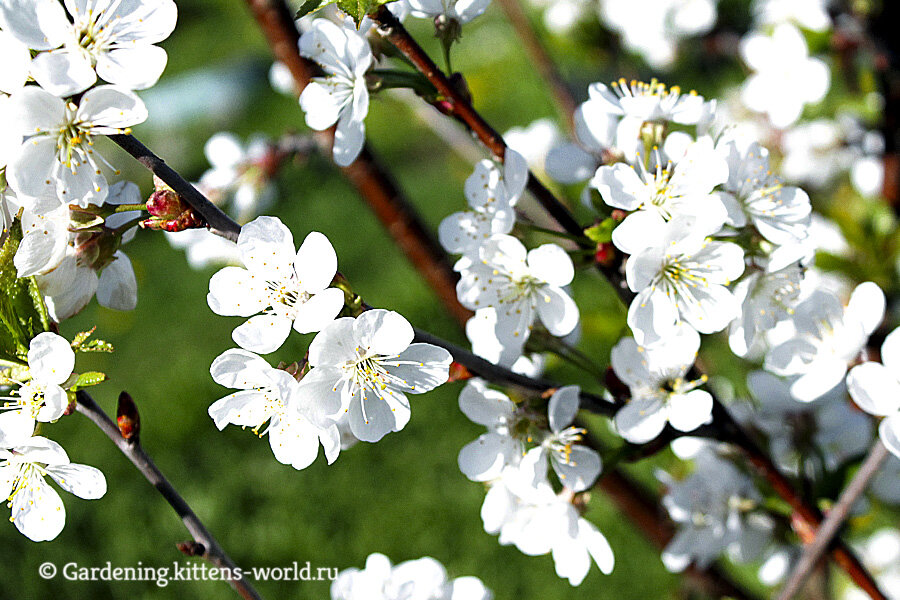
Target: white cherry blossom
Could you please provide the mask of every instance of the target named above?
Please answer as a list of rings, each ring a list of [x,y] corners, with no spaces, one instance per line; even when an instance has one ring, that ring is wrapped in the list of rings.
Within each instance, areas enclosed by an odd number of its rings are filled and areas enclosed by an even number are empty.
[[[755,352],[759,345],[764,346],[764,337],[780,323],[791,317],[799,300],[803,270],[795,264],[773,273],[757,270],[746,275],[735,285],[734,294],[741,304],[741,315],[731,323],[729,334],[729,344],[734,353],[743,357]]]
[[[222,269],[211,278],[207,300],[212,311],[219,315],[250,317],[245,323],[234,330],[232,337],[242,348],[262,354],[270,353],[282,346],[292,327],[301,334],[319,331],[334,319],[343,307],[345,294],[338,288],[328,288],[337,270],[337,257],[331,244],[323,234],[313,231],[305,239],[299,250],[295,251],[292,233],[278,218],[262,216],[243,226],[237,244],[244,267],[229,266]]]
[[[543,462],[548,458],[561,483],[576,492],[584,491],[593,485],[600,473],[602,464],[599,454],[594,450],[578,443],[586,432],[583,428],[571,426],[576,416],[579,404],[580,387],[574,385],[560,387],[550,398],[548,406],[548,418],[549,430],[539,442],[538,446],[528,452],[536,455],[535,461]]]
[[[678,531],[662,553],[662,560],[667,569],[674,572],[680,572],[693,562],[700,568],[704,568],[726,551],[738,562],[753,560],[765,549],[771,538],[773,525],[769,519],[755,510],[763,500],[749,477],[709,450],[696,456],[694,473],[682,481],[676,481],[664,473],[657,474],[669,488],[662,503],[678,526]]]
[[[410,8],[410,15],[414,17],[433,19],[437,17],[443,17],[449,20],[454,20],[460,24],[464,24],[481,15],[489,5],[490,0],[406,0]]]
[[[806,42],[798,29],[790,23],[781,23],[775,27],[771,37],[757,31],[748,35],[741,41],[741,55],[747,64],[755,73],[746,80],[742,89],[742,100],[750,109],[768,114],[773,124],[779,128],[785,128],[800,118],[804,105],[822,100],[830,87],[830,75],[827,65],[820,59],[810,58]]]
[[[302,55],[320,64],[326,73],[325,77],[314,78],[302,92],[299,102],[306,115],[306,124],[314,130],[325,130],[336,123],[333,156],[339,166],[347,166],[355,160],[362,148],[365,141],[364,119],[368,111],[369,97],[365,75],[372,63],[373,56],[367,40],[351,23],[336,24],[321,18],[315,20],[309,30],[300,37],[300,50]]]
[[[882,363],[865,362],[852,368],[847,377],[847,387],[856,404],[868,413],[885,418],[880,422],[879,433],[882,443],[894,454],[900,458],[900,329],[895,329],[886,337],[881,349]]]
[[[462,448],[458,457],[458,464],[462,473],[472,481],[488,481],[498,478],[506,466],[517,462],[524,453],[524,442],[517,433],[517,424],[523,419],[514,402],[505,394],[487,387],[484,381],[477,379],[468,381],[459,396],[459,409],[473,422],[487,427],[488,431]]]
[[[884,294],[877,285],[870,281],[856,286],[845,308],[835,294],[820,288],[796,306],[793,321],[797,332],[794,336],[772,347],[765,357],[765,369],[781,376],[800,375],[791,385],[791,394],[799,401],[809,402],[823,395],[843,380],[849,365],[857,359],[869,336],[881,322],[885,309]]]
[[[525,187],[528,176],[528,167],[523,156],[508,148],[502,170],[491,160],[483,160],[478,163],[472,175],[468,177],[465,183],[465,193],[470,209],[455,213],[442,220],[438,229],[439,242],[448,252],[476,258],[481,244],[495,234],[509,234],[515,222],[515,214],[514,207]]]
[[[68,405],[68,397],[66,391],[61,387],[71,375],[75,364],[75,355],[69,343],[63,338],[51,332],[42,332],[30,341],[28,355],[28,379],[18,383],[18,388],[13,391],[11,396],[0,399],[4,400],[0,415],[0,447],[10,447],[27,438],[33,434],[36,421],[49,422],[59,419]]]
[[[653,244],[654,240],[662,236],[667,222],[679,215],[695,215],[723,222],[726,217],[725,207],[718,196],[711,194],[714,188],[728,179],[728,164],[715,152],[710,138],[704,138],[689,145],[682,157],[673,164],[658,165],[655,170],[648,170],[641,160],[637,161],[637,166],[620,163],[610,166],[600,166],[591,182],[608,206],[634,212],[629,215],[613,231],[612,240],[616,247],[629,254],[634,254]]]
[[[213,378],[220,385],[241,390],[214,402],[207,410],[220,431],[228,424],[250,427],[261,437],[268,434],[271,447],[276,459],[297,469],[304,469],[315,461],[320,443],[329,464],[334,462],[340,450],[340,434],[332,421],[321,418],[320,411],[313,405],[316,399],[304,397],[296,379],[286,371],[272,368],[266,361],[253,353],[238,349],[230,349],[216,358],[209,369]],[[267,421],[268,425],[263,432],[258,431]]]
[[[130,89],[144,89],[155,84],[168,62],[166,52],[153,44],[165,40],[174,29],[177,17],[177,9],[174,0],[64,0],[65,8],[56,0],[1,0],[0,5],[0,26],[30,48],[39,51],[32,61],[30,73],[44,89],[57,96],[71,96],[92,86],[99,77],[111,83]]]
[[[408,321],[396,312],[378,309],[364,311],[359,317],[341,317],[324,328],[315,338],[309,347],[309,364],[314,368],[301,380],[301,392],[318,399],[326,415],[336,415],[347,410],[350,430],[360,441],[375,442],[391,431],[400,431],[410,419],[410,408],[406,393],[418,394],[426,392],[446,382],[452,357],[445,349],[425,343],[413,343],[414,332]]]
[[[649,247],[630,257],[626,265],[626,280],[631,290],[638,293],[630,306],[627,320],[639,344],[650,345],[671,334],[678,323],[684,321],[701,333],[712,333],[724,329],[739,313],[740,305],[727,287],[744,271],[743,249],[730,242],[711,241],[706,237],[717,232],[721,224],[691,217],[678,217],[667,224],[663,235],[654,246]]]
[[[8,498],[12,514],[10,519],[21,533],[33,541],[48,541],[57,537],[64,527],[65,519],[65,510],[61,499],[57,492],[45,482],[44,476],[49,475],[63,489],[85,499],[98,499],[105,494],[107,487],[105,477],[98,469],[86,465],[71,463],[65,451],[55,442],[40,436],[33,436],[11,448],[0,449],[0,497]]]
[[[705,377],[692,381],[686,381],[684,377],[693,364],[700,345],[699,335],[690,327],[683,325],[663,341],[646,348],[639,346],[633,338],[623,338],[614,347],[611,353],[611,365],[617,377],[629,387],[631,397],[615,416],[616,428],[622,437],[632,443],[645,443],[657,437],[668,422],[677,430],[687,432],[694,430],[711,419],[713,400],[708,392],[696,388],[705,382]]]
[[[719,141],[715,149],[728,161],[728,179],[720,196],[729,210],[728,224],[739,228],[751,223],[763,237],[775,244],[782,244],[802,241],[807,237],[810,220],[811,207],[809,198],[805,192],[799,188],[785,185],[769,168],[768,151],[754,142],[745,146],[736,139],[728,137]]]
[[[390,560],[384,555],[376,553],[368,556],[364,569],[349,568],[339,573],[331,586],[331,600],[491,600],[492,594],[478,578],[470,576],[449,579],[445,569],[438,561],[429,557],[408,561],[392,566]]]
[[[38,214],[43,214],[63,204],[76,204],[83,207],[101,204],[107,196],[108,184],[99,167],[106,162],[93,148],[94,138],[101,135],[120,134],[146,119],[147,111],[142,101],[131,92],[111,86],[96,87],[83,95],[77,105],[58,98],[38,87],[28,86],[11,97],[24,134],[28,136],[7,168],[7,178],[21,205]]]
[[[462,304],[471,310],[493,305],[497,310],[497,334],[501,341],[511,338],[526,339],[538,317],[551,334],[561,336],[570,333],[577,325],[579,316],[578,308],[563,288],[571,282],[574,276],[574,268],[571,260],[562,248],[554,244],[546,244],[529,251],[515,238],[507,235],[497,235],[492,237],[479,248],[479,260],[463,270],[457,286],[457,294]]]

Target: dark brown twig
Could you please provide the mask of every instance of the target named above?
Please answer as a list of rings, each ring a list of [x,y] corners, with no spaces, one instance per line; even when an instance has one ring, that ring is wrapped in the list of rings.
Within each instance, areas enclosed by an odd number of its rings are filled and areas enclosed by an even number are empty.
[[[210,202],[207,198],[156,155],[133,136],[121,134],[107,136],[173,189],[186,202],[203,217],[212,232],[235,242],[241,227],[219,208]]]
[[[238,567],[228,555],[183,498],[166,478],[143,449],[137,435],[128,439],[124,438],[118,426],[95,402],[85,391],[81,390],[77,392],[77,403],[76,410],[84,415],[97,425],[126,457],[131,461],[148,482],[156,488],[181,519],[195,541],[202,546],[203,552],[198,555],[217,567],[233,573],[238,572]],[[252,585],[243,578],[227,578],[229,584],[244,600],[262,600]]]

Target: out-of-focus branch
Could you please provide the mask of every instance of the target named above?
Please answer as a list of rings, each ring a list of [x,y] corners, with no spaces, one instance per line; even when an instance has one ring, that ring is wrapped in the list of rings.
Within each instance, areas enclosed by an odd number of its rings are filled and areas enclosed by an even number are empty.
[[[850,514],[851,509],[876,473],[883,462],[888,456],[887,448],[877,439],[866,459],[848,486],[844,489],[839,498],[815,534],[815,539],[807,546],[785,585],[778,596],[778,600],[789,600],[801,591],[802,587]]]
[[[382,166],[366,144],[355,162],[341,170],[379,219],[408,259],[427,281],[450,313],[459,321],[464,322],[473,314],[457,302],[455,288],[457,277],[450,267],[443,250],[400,190],[395,181]],[[298,95],[318,72],[318,65],[299,55],[299,35],[288,7],[282,0],[246,0],[269,45],[276,60],[286,65],[294,80]],[[330,156],[334,140],[334,128],[316,133],[316,139],[324,155]]]
[[[537,34],[519,0],[497,0],[517,34],[537,71],[547,84],[550,90],[560,115],[564,119],[570,133],[574,133],[574,114],[577,108],[577,104],[570,90]]]
[[[200,556],[217,567],[233,573],[237,572],[238,567],[228,555],[183,498],[166,478],[140,444],[136,430],[121,430],[84,390],[79,390],[77,394],[76,410],[91,420],[135,466],[138,470],[160,493],[182,520],[196,543],[190,545],[190,554]],[[249,582],[243,578],[226,578],[229,584],[244,600],[261,600],[260,596]],[[136,412],[130,416],[131,422],[130,426],[135,428]],[[123,431],[128,431],[129,438],[123,437]]]

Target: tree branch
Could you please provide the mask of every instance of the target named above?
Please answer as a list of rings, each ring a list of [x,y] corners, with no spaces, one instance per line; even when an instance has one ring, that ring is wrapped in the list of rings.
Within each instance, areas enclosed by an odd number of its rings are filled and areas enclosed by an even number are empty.
[[[850,483],[842,492],[837,502],[829,512],[816,533],[813,542],[807,545],[799,561],[791,573],[790,577],[778,596],[778,600],[789,600],[801,591],[804,584],[848,517],[852,508],[878,470],[882,463],[888,456],[888,451],[878,438],[866,459]]]
[[[186,202],[203,217],[213,233],[235,242],[241,226],[211,202],[199,191],[132,135],[119,134],[107,136],[173,189]]]
[[[106,434],[116,446],[135,466],[151,485],[156,488],[181,519],[195,541],[202,545],[202,553],[197,554],[217,567],[234,572],[239,569],[183,498],[175,489],[140,445],[138,437],[124,438],[118,427],[84,390],[80,390],[76,393],[77,401],[76,410],[86,416]],[[250,583],[242,579],[227,579],[230,586],[245,600],[262,600],[259,595]]]

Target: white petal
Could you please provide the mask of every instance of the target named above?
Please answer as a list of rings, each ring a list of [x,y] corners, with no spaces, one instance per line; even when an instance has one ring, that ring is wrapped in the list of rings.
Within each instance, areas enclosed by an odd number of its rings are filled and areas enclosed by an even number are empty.
[[[56,96],[62,97],[71,96],[87,89],[96,82],[97,77],[89,59],[80,53],[73,53],[64,48],[55,51],[38,53],[31,61],[31,75],[42,88]]]
[[[241,267],[230,266],[222,269],[213,275],[209,284],[210,291],[207,297],[208,304],[214,313],[225,316],[237,316],[248,317],[260,312],[268,306],[268,301],[265,283],[262,278]]]
[[[268,433],[271,447],[277,460],[283,464],[288,464],[299,470],[306,468],[313,463],[318,455],[319,442],[318,429],[303,417],[297,418],[280,418],[278,426],[270,429]]]
[[[313,293],[323,290],[329,286],[337,270],[337,257],[332,245],[326,236],[318,232],[311,232],[305,239],[297,252],[294,264],[299,284],[303,290]]]
[[[612,232],[612,243],[620,250],[628,254],[635,254],[654,244],[661,238],[666,227],[666,223],[657,210],[640,210],[627,216]]]
[[[59,484],[61,488],[83,499],[98,499],[104,496],[107,490],[107,483],[103,474],[100,470],[90,466],[81,464],[47,466],[47,473]]]
[[[78,105],[77,118],[92,123],[92,130],[98,133],[118,133],[120,129],[126,128],[140,123],[146,120],[148,116],[148,112],[142,100],[135,94],[127,90],[108,85],[96,87],[85,93]]]
[[[291,330],[292,323],[288,318],[275,315],[263,314],[252,317],[232,332],[232,338],[238,345],[247,350],[261,354],[267,354],[273,352],[282,346]]]
[[[38,50],[44,50],[58,47],[65,42],[70,33],[71,27],[63,7],[55,0],[1,0],[0,5],[0,26],[9,33],[31,48]]]
[[[898,379],[899,373],[893,373],[886,367],[878,363],[866,362],[851,369],[846,380],[848,390],[854,401],[860,408],[871,414],[879,416],[886,416],[900,410],[900,383]]]
[[[354,325],[354,335],[360,346],[368,355],[377,354],[385,356],[394,356],[406,349],[413,340],[414,332],[412,327],[407,320],[398,313],[381,309],[375,309],[366,311],[356,318]]]
[[[563,485],[570,488],[576,492],[587,490],[593,485],[600,473],[602,466],[599,454],[592,449],[579,445],[573,445],[566,463],[558,455],[554,454],[552,465],[560,480]]]
[[[123,311],[133,310],[136,306],[137,300],[137,284],[134,271],[129,258],[121,251],[117,251],[114,255],[114,261],[104,268],[100,275],[96,294],[98,303],[102,306],[113,309]]]
[[[409,420],[410,412],[408,403],[402,393],[384,389],[380,396],[375,390],[370,389],[359,392],[350,404],[349,413],[349,423],[353,435],[363,442],[377,442],[389,432],[401,430]],[[390,402],[384,398],[392,398]]]
[[[251,352],[239,349],[228,349],[215,359],[210,368],[212,379],[224,387],[240,389],[250,389],[256,387],[266,387],[272,384],[270,374],[273,369],[265,360]]]
[[[578,410],[580,401],[579,399],[580,389],[578,385],[569,385],[558,389],[551,397],[548,406],[548,410],[549,424],[552,431],[558,432],[570,425],[574,420]]]
[[[846,373],[846,362],[839,359],[824,359],[816,361],[809,370],[800,376],[791,386],[791,393],[794,398],[803,402],[810,402],[819,398],[831,390],[843,380]]]
[[[629,307],[627,321],[638,344],[651,344],[671,334],[675,328],[678,317],[678,312],[674,303],[660,289],[646,288],[638,294]]]
[[[710,420],[713,406],[712,396],[704,390],[694,390],[684,394],[671,394],[668,403],[668,419],[670,424],[679,431],[690,432]]]
[[[871,334],[883,320],[886,303],[884,294],[878,285],[872,282],[864,282],[854,289],[845,312],[845,319],[849,317],[858,321],[862,326],[866,334]]]
[[[43,395],[43,404],[37,414],[37,420],[43,422],[52,422],[62,417],[69,403],[68,397],[65,390],[57,385],[50,385],[44,388]]]
[[[100,54],[97,59],[96,68],[99,76],[110,83],[137,90],[149,88],[156,83],[164,70],[167,62],[167,53],[160,47],[149,45],[137,45],[123,48],[117,48]]]
[[[59,494],[44,481],[43,477],[38,476],[32,479],[27,487],[19,491],[12,499],[12,520],[19,531],[33,541],[48,541],[57,537],[64,527],[65,521],[65,509]]]
[[[208,409],[208,413],[213,420],[218,429],[222,430],[228,424],[257,428],[268,419],[271,415],[267,399],[264,393],[253,390],[246,390],[233,393],[214,402]]]
[[[354,334],[355,319],[350,316],[336,319],[315,336],[309,348],[309,364],[314,367],[329,366],[337,366],[356,358],[356,351],[357,339]]]
[[[649,442],[658,436],[664,428],[667,421],[667,416],[662,403],[659,399],[651,398],[634,398],[618,411],[614,419],[617,429],[622,437],[630,442],[638,444]]]
[[[554,286],[561,287],[568,285],[574,277],[574,269],[572,261],[564,249],[555,244],[545,244],[537,248],[530,250],[527,255],[528,268],[532,275]]]
[[[892,372],[896,374],[900,374],[900,328],[897,328],[887,335],[881,347],[881,353],[882,363]],[[900,379],[900,375],[896,376]]]
[[[343,167],[348,166],[356,160],[365,142],[365,126],[363,121],[348,111],[344,111],[340,116],[335,133],[333,151],[333,157],[336,164]]]
[[[646,186],[638,175],[633,167],[623,163],[618,163],[612,166],[603,166],[599,168],[591,181],[591,186],[598,190],[605,203],[612,207],[630,211],[636,209],[649,198]]]
[[[293,272],[296,253],[291,232],[277,217],[261,216],[243,226],[238,241],[238,248],[245,266],[252,272],[258,272],[275,280],[288,278]]]
[[[326,367],[316,367],[309,371],[301,380],[297,390],[299,401],[300,410],[304,411],[314,421],[324,427],[328,421],[335,420],[343,413],[342,399],[340,388],[342,384],[342,373],[338,369]]]
[[[507,464],[511,464],[521,451],[515,440],[508,435],[492,432],[482,435],[462,448],[458,457],[458,465],[462,473],[472,481],[480,482],[493,480],[500,476],[502,470]]]
[[[586,181],[593,175],[597,168],[597,159],[577,145],[572,143],[567,143],[555,147],[549,151],[545,160],[545,169],[551,178],[563,184],[572,184]]]
[[[60,384],[66,381],[73,371],[75,363],[75,356],[71,346],[64,338],[51,332],[43,332],[34,337],[30,343],[28,354],[29,371],[36,380],[47,383]]]
[[[56,141],[48,136],[41,136],[27,141],[22,145],[18,153],[7,166],[6,175],[9,186],[14,190],[21,201],[25,203],[25,197],[53,199],[57,197],[57,183],[54,171],[57,164],[56,157]],[[41,203],[42,208],[53,210],[60,205],[61,201]]]
[[[900,414],[895,414],[884,419],[879,426],[879,435],[882,441],[889,451],[900,459]]]
[[[343,291],[337,288],[329,288],[317,293],[297,308],[296,316],[292,327],[300,333],[309,333],[319,331],[334,321],[344,305],[345,297]]]
[[[459,408],[469,419],[475,423],[491,427],[503,424],[510,417],[515,413],[516,408],[514,403],[503,393],[486,387],[483,381],[474,379],[469,381],[460,393],[459,400]]]
[[[452,361],[452,357],[446,349],[426,343],[414,343],[398,355],[396,359],[383,361],[388,373],[402,381],[402,385],[394,380],[392,384],[401,388],[404,392],[415,393],[425,393],[446,382],[449,376],[449,366]],[[393,367],[395,362],[400,364]]]
[[[0,91],[11,94],[21,90],[27,81],[31,59],[31,55],[27,46],[17,40],[8,32],[0,31],[0,55],[4,56],[4,65],[0,73]]]
[[[23,410],[17,410],[15,411],[5,411],[0,414],[0,448],[10,448],[18,446],[25,442],[33,435],[35,427],[35,420]],[[5,495],[0,490],[0,498],[6,498],[9,494],[8,490]],[[9,466],[6,470],[10,470],[13,468]]]
[[[306,123],[312,129],[319,131],[329,128],[338,120],[342,105],[331,92],[330,87],[312,80],[304,89],[299,98],[300,105],[306,116]]]
[[[537,311],[542,323],[546,326],[549,332],[557,337],[567,335],[573,331],[577,325],[580,317],[578,307],[568,294],[560,288],[548,285],[538,289]]]

